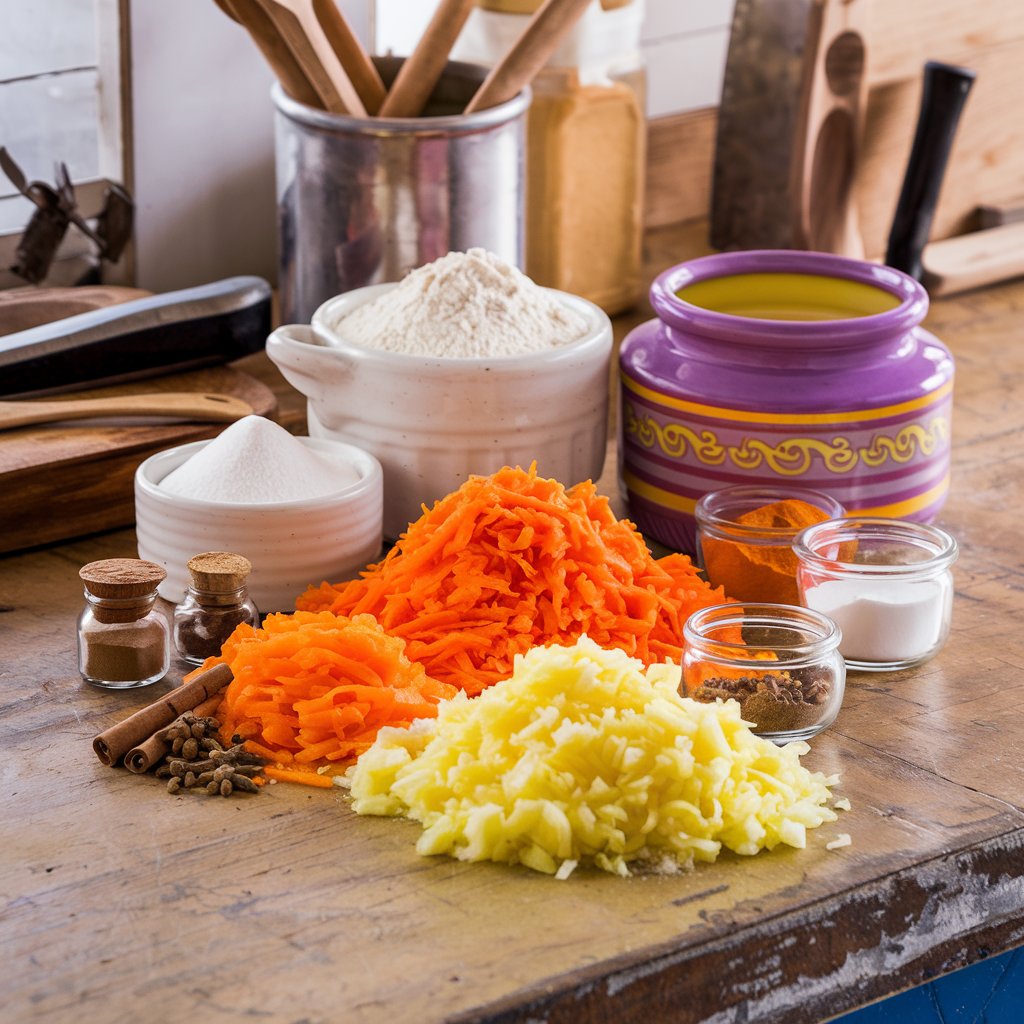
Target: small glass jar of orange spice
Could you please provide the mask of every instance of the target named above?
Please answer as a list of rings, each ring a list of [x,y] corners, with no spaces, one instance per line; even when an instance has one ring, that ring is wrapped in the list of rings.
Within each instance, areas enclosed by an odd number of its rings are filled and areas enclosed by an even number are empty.
[[[802,604],[796,580],[798,563],[792,544],[797,534],[807,526],[844,516],[846,511],[839,502],[826,493],[808,489],[781,489],[756,486],[736,486],[715,491],[702,496],[695,509],[698,563],[713,587],[722,587],[728,597],[742,601],[779,603],[797,606]]]

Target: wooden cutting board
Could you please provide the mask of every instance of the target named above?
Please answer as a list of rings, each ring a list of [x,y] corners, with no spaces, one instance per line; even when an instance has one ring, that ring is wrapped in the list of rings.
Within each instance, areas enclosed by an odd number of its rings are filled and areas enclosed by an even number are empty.
[[[185,422],[153,418],[89,420],[26,427],[0,432],[0,552],[7,552],[133,524],[134,520],[134,475],[137,465],[156,452],[190,442],[215,437],[230,424]],[[255,378],[229,367],[215,367],[120,385],[80,391],[66,397],[78,398],[171,391],[215,392],[233,395],[251,404],[254,413],[274,418],[277,403],[270,389]]]

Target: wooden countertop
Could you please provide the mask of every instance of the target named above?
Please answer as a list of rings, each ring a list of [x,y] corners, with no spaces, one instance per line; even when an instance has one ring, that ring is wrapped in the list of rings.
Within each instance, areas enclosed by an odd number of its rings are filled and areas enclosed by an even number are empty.
[[[123,531],[0,559],[0,868],[3,1017],[11,1021],[248,1020],[275,1022],[641,1022],[818,1021],[1024,942],[1024,561],[1019,510],[1024,502],[1024,352],[1019,335],[1024,309],[1024,281],[934,304],[927,325],[952,347],[957,361],[952,495],[940,521],[961,541],[952,636],[942,654],[921,668],[899,674],[851,674],[842,712],[804,761],[815,770],[839,773],[853,810],[811,834],[806,851],[783,848],[748,859],[727,855],[684,876],[620,879],[594,871],[559,882],[524,869],[419,858],[413,848],[419,826],[403,821],[355,817],[341,793],[279,784],[247,800],[168,795],[159,781],[102,766],[91,751],[91,737],[178,681],[179,663],[165,684],[122,695],[84,686],[75,671],[75,620],[81,600],[76,570],[91,559],[135,554],[133,531]],[[651,237],[650,264],[658,270],[687,257],[685,235],[663,230]],[[278,388],[285,422],[300,423],[303,404],[258,357],[246,364]],[[853,845],[830,853],[824,844],[843,830]],[[620,331],[649,314],[642,310],[619,322]]]

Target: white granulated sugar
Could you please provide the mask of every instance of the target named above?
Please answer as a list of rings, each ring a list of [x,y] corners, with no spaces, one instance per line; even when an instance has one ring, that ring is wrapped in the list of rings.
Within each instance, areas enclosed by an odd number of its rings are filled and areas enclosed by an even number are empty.
[[[355,483],[360,478],[354,467],[342,459],[328,456],[309,448],[279,425],[263,417],[252,415],[239,419],[164,478],[159,485],[161,489],[175,495],[228,503],[259,504],[317,498],[331,494]]]
[[[408,274],[394,289],[360,306],[331,326],[349,343],[389,352],[453,358],[507,357],[553,349],[578,340],[589,331],[587,319],[552,296],[516,268],[484,249],[474,248],[464,252],[453,252]]]

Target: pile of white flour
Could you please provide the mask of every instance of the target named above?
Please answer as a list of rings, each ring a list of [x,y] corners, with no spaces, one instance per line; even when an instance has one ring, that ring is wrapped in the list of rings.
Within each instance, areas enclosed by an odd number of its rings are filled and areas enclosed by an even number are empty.
[[[584,317],[555,299],[516,268],[484,249],[474,248],[464,252],[453,252],[409,273],[394,289],[360,306],[330,326],[349,343],[390,352],[454,358],[507,357],[553,349],[580,339],[590,328]]]

